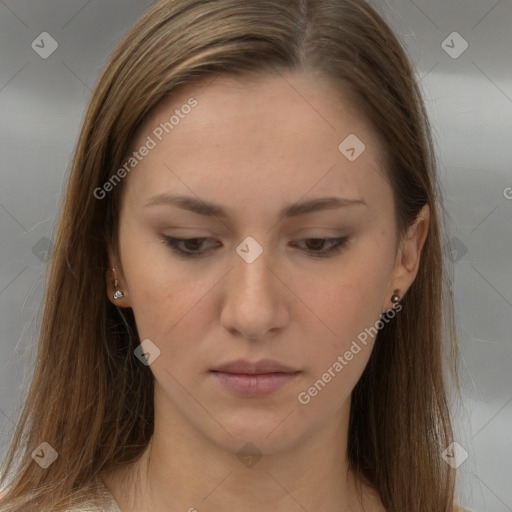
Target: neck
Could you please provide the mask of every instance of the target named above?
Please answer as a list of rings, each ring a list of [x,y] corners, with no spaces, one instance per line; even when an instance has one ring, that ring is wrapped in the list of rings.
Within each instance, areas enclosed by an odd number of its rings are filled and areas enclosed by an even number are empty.
[[[122,510],[152,511],[157,512],[240,510],[255,512],[270,510],[277,512],[292,512],[308,510],[320,510],[328,512],[354,512],[362,510],[362,498],[367,510],[383,510],[375,507],[376,501],[367,487],[361,487],[362,495],[349,468],[346,450],[350,401],[346,404],[315,434],[292,445],[276,447],[265,446],[264,453],[253,454],[219,445],[201,433],[194,430],[174,411],[164,414],[155,414],[155,429],[150,443],[140,459],[131,465],[124,475],[130,477],[122,490],[115,478],[104,478]]]

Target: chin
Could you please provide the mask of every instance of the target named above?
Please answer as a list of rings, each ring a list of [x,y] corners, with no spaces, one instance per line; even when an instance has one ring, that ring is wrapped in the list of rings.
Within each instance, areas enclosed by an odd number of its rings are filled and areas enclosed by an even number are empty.
[[[295,421],[287,421],[287,416],[292,417],[291,408],[280,411],[258,410],[250,411],[238,411],[230,416],[219,416],[218,421],[225,428],[215,430],[221,435],[212,439],[212,431],[205,434],[222,448],[237,454],[246,450],[251,451],[251,445],[255,451],[264,455],[285,451],[298,443],[306,434]]]

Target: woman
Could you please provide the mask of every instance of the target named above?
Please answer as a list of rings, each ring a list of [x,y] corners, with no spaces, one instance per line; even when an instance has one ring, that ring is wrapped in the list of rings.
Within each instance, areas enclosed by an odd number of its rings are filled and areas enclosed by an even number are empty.
[[[39,349],[32,385],[4,467],[2,482],[9,483],[0,510],[247,511],[341,510],[346,511],[437,512],[454,510],[454,471],[441,456],[453,439],[442,367],[447,352],[452,366],[456,350],[451,299],[442,261],[442,207],[427,116],[409,59],[388,26],[370,6],[360,0],[296,1],[168,0],[159,2],[134,25],[114,53],[95,87],[80,136],[63,204],[47,288]]]

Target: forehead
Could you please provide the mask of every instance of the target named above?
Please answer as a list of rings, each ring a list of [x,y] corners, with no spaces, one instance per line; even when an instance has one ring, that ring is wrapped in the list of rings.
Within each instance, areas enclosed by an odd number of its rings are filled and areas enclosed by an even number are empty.
[[[234,210],[251,204],[257,207],[263,197],[268,206],[275,200],[277,209],[283,202],[296,201],[307,195],[330,195],[337,193],[350,199],[371,196],[371,188],[388,186],[381,164],[382,158],[378,135],[370,122],[362,115],[348,95],[318,74],[288,72],[241,78],[221,75],[209,80],[181,86],[151,112],[139,129],[133,145],[135,151],[151,138],[155,145],[127,178],[127,194],[140,203],[153,194],[168,190],[195,195],[228,205]],[[356,152],[356,159],[348,159],[346,151],[352,147]]]

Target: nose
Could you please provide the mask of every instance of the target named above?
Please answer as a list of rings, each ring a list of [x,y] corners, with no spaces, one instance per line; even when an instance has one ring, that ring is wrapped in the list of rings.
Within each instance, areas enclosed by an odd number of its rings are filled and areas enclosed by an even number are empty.
[[[276,335],[288,322],[292,295],[283,282],[284,280],[279,273],[268,260],[265,249],[257,259],[249,263],[245,261],[235,253],[234,258],[234,269],[228,274],[224,290],[223,304],[221,314],[221,324],[232,334],[238,334],[247,339],[254,340],[262,340]]]

